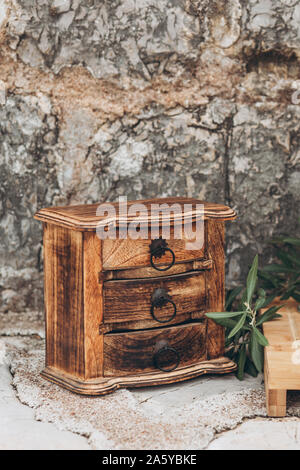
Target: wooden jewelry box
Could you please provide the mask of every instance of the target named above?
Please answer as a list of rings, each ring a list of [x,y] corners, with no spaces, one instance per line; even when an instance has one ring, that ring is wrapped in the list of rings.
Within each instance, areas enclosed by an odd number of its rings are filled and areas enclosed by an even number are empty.
[[[170,198],[127,202],[127,219],[123,213],[123,208],[117,203],[110,204],[115,210],[115,216],[97,215],[100,204],[46,208],[36,213],[35,218],[43,222],[44,264],[46,327],[46,366],[42,373],[43,377],[74,392],[89,395],[100,395],[111,392],[121,387],[138,387],[171,383],[210,373],[221,374],[234,371],[237,365],[224,356],[224,329],[204,316],[208,311],[224,311],[224,231],[225,221],[235,219],[236,215],[229,207],[188,198]],[[202,219],[203,233],[203,245],[187,249],[187,238],[176,239],[176,231],[183,223],[182,215],[186,207],[190,207],[187,216],[193,229]],[[124,237],[125,230],[135,218],[129,211],[137,204],[145,208],[140,219],[146,237],[135,239]],[[164,204],[167,208],[173,205],[174,211],[153,215],[151,211],[153,204]],[[114,227],[116,239],[100,239],[98,230],[99,225],[101,230]],[[169,222],[170,228],[168,237],[154,236],[148,224],[149,220],[159,235]]]

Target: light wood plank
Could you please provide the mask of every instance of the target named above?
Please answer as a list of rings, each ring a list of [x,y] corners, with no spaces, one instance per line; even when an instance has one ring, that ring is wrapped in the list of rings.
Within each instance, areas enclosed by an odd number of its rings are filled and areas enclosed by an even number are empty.
[[[294,300],[285,301],[285,305],[279,312],[283,317],[272,321],[264,323],[263,328],[264,333],[268,340],[269,344],[265,349],[265,362],[264,366],[265,386],[268,415],[274,417],[281,417],[286,415],[286,396],[287,390],[300,390],[300,315],[297,309],[297,304]],[[281,303],[278,299],[275,304]]]

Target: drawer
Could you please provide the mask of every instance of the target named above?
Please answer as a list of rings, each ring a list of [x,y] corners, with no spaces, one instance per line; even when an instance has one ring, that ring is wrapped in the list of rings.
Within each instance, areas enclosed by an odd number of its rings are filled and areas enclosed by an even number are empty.
[[[159,372],[164,373],[187,366],[206,360],[206,321],[202,323],[195,323],[179,326],[143,331],[120,333],[113,333],[104,335],[104,377],[135,375],[141,373]]]
[[[205,272],[201,271],[193,271],[193,272],[171,276],[155,278],[120,280],[108,281],[104,282],[104,324],[111,324],[111,329],[118,329],[122,328],[131,329],[139,329],[144,328],[159,327],[163,324],[172,324],[179,323],[192,318],[198,318],[203,316],[206,308]],[[194,312],[196,316],[191,316]]]
[[[134,240],[129,238],[124,240],[120,239],[113,240],[109,239],[103,240],[102,245],[102,250],[103,270],[117,270],[121,269],[154,266],[159,269],[153,268],[153,272],[160,270],[168,270],[168,266],[178,263],[182,263],[198,259],[204,258],[204,246],[194,249],[188,249],[190,241],[184,239],[174,239],[171,231],[170,239],[165,240],[165,251],[160,249],[159,242],[149,239],[140,239]],[[153,253],[151,264],[151,252]]]

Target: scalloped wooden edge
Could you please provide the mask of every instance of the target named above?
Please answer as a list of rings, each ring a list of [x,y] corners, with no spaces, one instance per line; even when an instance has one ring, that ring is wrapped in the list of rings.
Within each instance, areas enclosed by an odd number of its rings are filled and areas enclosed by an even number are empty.
[[[100,203],[94,204],[67,206],[44,208],[35,213],[34,218],[37,220],[80,231],[96,231],[97,227],[102,226],[104,227],[109,225],[117,227],[125,227],[131,221],[136,219],[136,216],[131,216],[127,215],[124,219],[120,214],[112,217],[96,215],[97,209]],[[173,204],[198,204],[203,205],[203,209],[192,208],[189,212],[185,212],[185,221],[195,222],[197,220],[203,220],[212,219],[225,221],[234,220],[237,215],[235,211],[226,205],[206,202],[191,198],[184,198],[174,197],[170,198],[153,199],[136,201],[128,201],[128,205],[135,203],[143,203],[148,204],[155,203],[164,204],[162,203]],[[157,224],[161,225],[166,217],[166,222],[173,225],[178,223],[182,225],[182,213],[178,214],[173,214],[169,221],[170,215],[154,217],[146,211],[144,220],[140,214],[138,220],[139,224]],[[110,203],[115,207],[117,208],[117,203]]]
[[[195,364],[184,368],[180,368],[168,373],[157,372],[132,376],[116,377],[109,377],[86,380],[69,375],[59,370],[47,366],[41,373],[42,377],[72,392],[83,395],[99,396],[111,393],[121,388],[136,388],[150,386],[155,386],[169,384],[183,381],[195,378],[202,375],[211,374],[224,374],[234,372],[237,368],[236,364],[225,356],[220,358]]]

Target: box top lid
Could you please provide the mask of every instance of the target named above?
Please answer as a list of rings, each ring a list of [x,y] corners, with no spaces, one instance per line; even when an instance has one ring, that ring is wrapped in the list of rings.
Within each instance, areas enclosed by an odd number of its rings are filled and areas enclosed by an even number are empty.
[[[106,202],[102,203],[44,208],[40,210],[35,214],[34,218],[41,221],[80,231],[95,231],[98,226],[107,226],[112,225],[118,227],[123,227],[134,220],[139,223],[144,224],[164,225],[164,223],[176,224],[186,220],[194,221],[203,219],[232,220],[236,218],[236,214],[234,210],[225,205],[206,202],[191,198],[171,197],[169,198],[161,198],[131,201],[116,202],[112,203]]]

